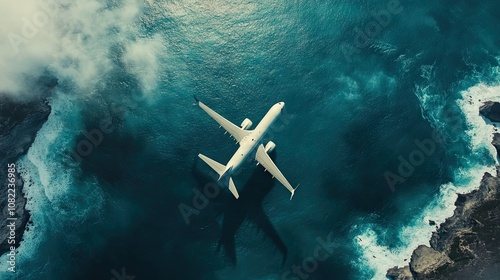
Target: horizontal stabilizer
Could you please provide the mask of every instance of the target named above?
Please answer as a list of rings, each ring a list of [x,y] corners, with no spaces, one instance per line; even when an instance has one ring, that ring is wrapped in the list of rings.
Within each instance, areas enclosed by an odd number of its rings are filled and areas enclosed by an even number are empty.
[[[222,177],[226,172],[231,170],[231,167],[227,169],[226,168],[225,166],[213,160],[202,154],[199,154],[198,156]],[[236,199],[238,199],[239,195],[233,180],[232,177],[229,177],[229,189]]]
[[[224,174],[225,168],[225,166],[213,160],[202,154],[197,155],[215,171],[220,175]]]
[[[300,185],[300,184],[295,188],[294,187],[293,191],[291,191],[291,195],[290,200],[292,200],[295,192],[296,190]]]

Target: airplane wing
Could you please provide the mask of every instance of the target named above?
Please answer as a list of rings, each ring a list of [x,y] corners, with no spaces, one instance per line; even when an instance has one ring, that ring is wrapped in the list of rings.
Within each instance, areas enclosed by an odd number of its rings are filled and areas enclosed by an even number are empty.
[[[277,167],[268,154],[265,150],[264,145],[260,144],[257,150],[255,159],[281,183],[291,192],[291,195],[290,200],[292,199],[294,194],[295,190]]]
[[[246,136],[250,134],[251,132],[252,131],[246,130],[245,130],[235,125],[214,111],[200,101],[195,97],[197,104],[216,121],[239,142]]]

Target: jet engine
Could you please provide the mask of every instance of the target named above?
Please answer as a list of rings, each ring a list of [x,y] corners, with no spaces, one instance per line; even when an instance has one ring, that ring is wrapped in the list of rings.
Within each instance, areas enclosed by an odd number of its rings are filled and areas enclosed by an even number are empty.
[[[252,122],[250,119],[246,118],[243,122],[242,121],[241,128],[245,130],[251,127],[253,123]]]
[[[272,152],[276,146],[276,144],[274,142],[270,141],[266,144],[265,149],[265,151],[268,153]]]

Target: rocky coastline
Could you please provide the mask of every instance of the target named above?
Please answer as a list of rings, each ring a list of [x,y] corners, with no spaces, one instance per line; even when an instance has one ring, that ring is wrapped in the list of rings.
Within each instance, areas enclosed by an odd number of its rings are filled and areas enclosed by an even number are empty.
[[[407,266],[401,268],[395,267],[388,270],[387,277],[394,280],[429,279],[499,279],[498,272],[500,268],[500,166],[497,166],[496,174],[484,173],[479,189],[467,194],[459,194],[455,203],[456,207],[454,215],[441,224],[431,237],[430,246],[422,245],[415,249]],[[494,123],[500,121],[500,103],[487,101],[480,109],[480,113],[485,118]],[[493,144],[497,151],[496,155],[500,157],[500,133],[494,133]],[[435,222],[429,221],[430,225]]]
[[[8,216],[8,183],[7,179],[8,169],[7,165],[11,163],[15,163],[21,156],[25,155],[35,139],[37,133],[50,115],[51,109],[47,102],[47,98],[57,84],[57,80],[51,78],[41,81],[37,89],[43,92],[35,98],[31,98],[30,101],[19,101],[11,98],[4,95],[0,95],[0,174],[1,181],[0,188],[0,208],[2,219],[0,222],[0,256],[9,251],[12,244],[8,244],[8,239],[10,232],[7,226],[8,221],[4,218]],[[23,235],[29,222],[30,214],[25,208],[27,201],[23,192],[23,188],[24,184],[19,174],[16,170],[15,206],[15,216],[17,219],[15,222],[15,248],[19,247]]]

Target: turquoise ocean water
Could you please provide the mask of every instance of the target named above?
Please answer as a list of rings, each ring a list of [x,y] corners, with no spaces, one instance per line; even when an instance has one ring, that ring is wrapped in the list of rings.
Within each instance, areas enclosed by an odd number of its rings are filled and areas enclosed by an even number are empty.
[[[16,275],[1,271],[0,279],[111,279],[124,270],[138,279],[261,279],[384,279],[386,269],[406,263],[416,245],[428,242],[433,229],[428,220],[440,222],[452,214],[456,193],[472,190],[495,162],[488,144],[490,132],[476,113],[481,100],[499,100],[500,2],[443,1],[430,3],[409,0],[391,1],[202,1],[94,1],[51,6],[54,12],[38,35],[18,51],[39,58],[23,61],[29,74],[49,73],[60,80],[56,92],[50,98],[52,112],[26,156],[18,160],[33,221],[19,249]],[[242,197],[237,201],[224,189],[186,223],[178,206],[192,206],[197,191],[214,181],[209,168],[196,157],[200,152],[222,163],[228,160],[237,146],[194,102],[193,95],[237,125],[248,117],[256,124],[274,103],[286,101],[286,111],[269,136],[277,144],[274,160],[293,185],[301,184],[291,202],[287,190],[251,162],[234,178]],[[112,130],[80,157],[73,156],[87,133],[99,129],[104,119]],[[413,156],[415,163],[409,176],[400,176],[399,165]],[[327,241],[333,250],[321,262],[316,255],[316,248]],[[432,141],[432,152],[424,153],[417,143]],[[387,181],[388,172],[402,178],[392,185]],[[12,81],[19,83],[23,80],[13,75]],[[4,255],[0,260],[2,268],[6,265]]]

